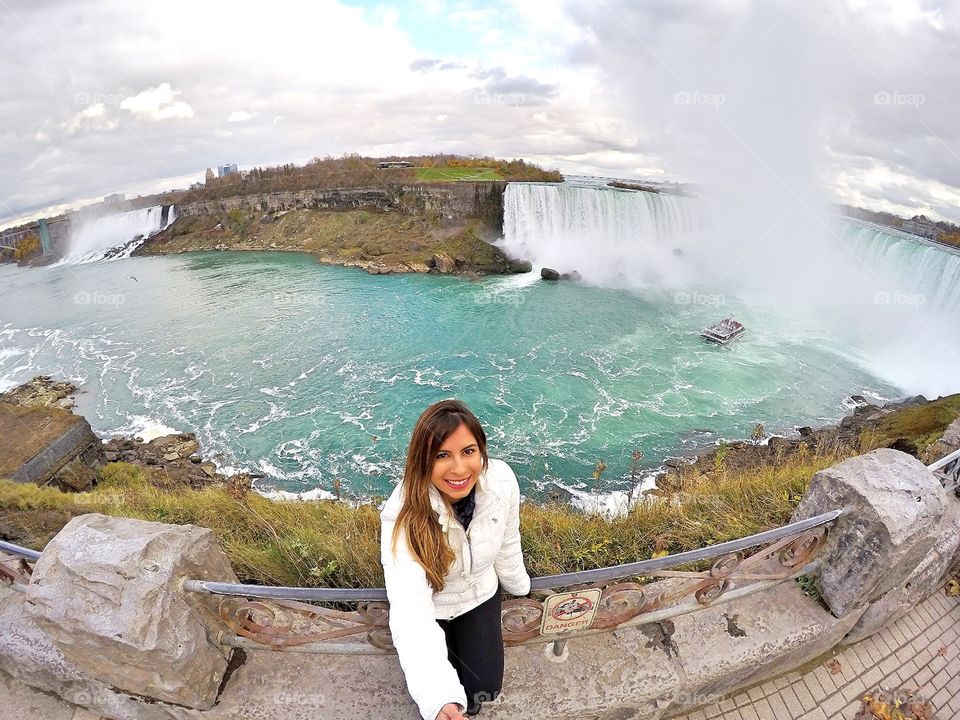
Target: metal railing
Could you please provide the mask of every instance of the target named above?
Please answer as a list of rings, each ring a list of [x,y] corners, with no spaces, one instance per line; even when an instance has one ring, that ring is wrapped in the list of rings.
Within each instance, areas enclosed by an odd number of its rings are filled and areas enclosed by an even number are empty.
[[[597,583],[628,577],[648,575],[671,567],[712,559],[778,540],[822,526],[830,524],[843,514],[843,509],[830,512],[746,537],[682,553],[620,565],[562,574],[532,578],[531,591],[573,586],[585,583]],[[312,602],[386,601],[387,597],[385,588],[338,589],[332,588],[308,588],[241,584],[190,579],[183,581],[183,590],[217,595]]]
[[[628,626],[655,622],[748,595],[799,577],[808,569],[826,540],[829,527],[849,511],[842,508],[742,538],[676,554],[620,565],[532,578],[531,593],[545,596],[556,589],[600,591],[597,613],[590,628],[550,635],[540,634],[544,603],[532,597],[510,599],[503,603],[503,628],[505,644],[553,643],[555,652],[559,655],[567,638],[597,634]],[[287,649],[302,652],[345,654],[377,654],[394,652],[389,633],[387,596],[385,588],[311,588],[253,585],[186,578],[180,581],[184,591],[221,598],[217,612],[227,629],[218,631],[214,640],[220,644],[251,648]],[[30,562],[36,562],[42,553],[0,540],[0,551],[19,559],[19,568],[13,569],[0,562],[0,579],[22,590],[30,578]],[[937,475],[947,490],[956,489],[960,475],[960,449],[926,467]],[[308,603],[358,603],[356,612],[347,612]],[[710,562],[709,570],[676,569]],[[614,582],[624,578],[638,578],[645,582]],[[745,551],[761,548],[748,556]]]
[[[945,489],[956,491],[960,481],[960,448],[937,461],[927,466],[934,474],[939,476]]]

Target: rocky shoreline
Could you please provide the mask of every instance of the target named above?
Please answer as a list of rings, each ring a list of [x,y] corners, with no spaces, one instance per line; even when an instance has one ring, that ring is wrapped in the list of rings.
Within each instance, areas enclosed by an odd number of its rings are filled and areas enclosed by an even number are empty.
[[[702,449],[690,458],[670,458],[665,461],[666,470],[658,480],[658,487],[668,491],[678,485],[682,474],[702,475],[710,478],[721,472],[738,472],[762,466],[775,466],[792,457],[840,447],[868,450],[877,447],[888,447],[908,453],[928,464],[960,447],[960,403],[955,395],[931,401],[920,395],[881,405],[872,404],[861,395],[852,395],[849,399],[854,405],[854,410],[835,425],[827,425],[816,429],[809,426],[797,426],[795,435],[787,437],[777,435],[767,436],[759,426],[754,440],[737,440]],[[942,438],[921,447],[910,433],[898,433],[898,424],[890,421],[902,417],[906,412],[921,413],[928,407],[939,411],[941,405],[956,405],[957,409]]]
[[[246,209],[234,209],[229,211],[181,217],[168,227],[147,240],[133,252],[134,256],[177,254],[189,252],[227,251],[298,252],[309,254],[321,263],[362,269],[371,274],[413,273],[448,274],[476,277],[531,271],[531,264],[510,260],[492,242],[497,234],[476,218],[450,221],[370,210],[336,210],[298,209],[261,213]]]
[[[163,487],[187,486],[197,488],[212,485],[251,485],[253,477],[245,473],[227,476],[218,471],[215,464],[201,457],[199,444],[193,433],[178,433],[155,438],[147,442],[135,437],[117,436],[105,441],[85,452],[80,460],[89,472],[76,472],[76,461],[72,458],[56,471],[45,484],[51,484],[65,491],[82,491],[90,489],[95,481],[96,471],[107,463],[121,461],[149,469],[156,482]],[[23,408],[42,408],[72,414],[78,389],[73,383],[57,381],[49,376],[39,376],[5,393],[0,394],[0,402]],[[48,423],[47,416],[38,414],[35,418],[26,415],[24,422]]]
[[[808,426],[796,427],[796,434],[789,437],[767,436],[759,425],[755,430],[753,440],[737,440],[703,448],[691,457],[666,459],[664,472],[658,477],[654,494],[668,493],[680,486],[684,475],[712,477],[721,472],[740,472],[763,466],[774,466],[790,458],[842,447],[864,449],[864,445],[890,447],[910,453],[927,464],[960,446],[960,394],[932,401],[920,396],[881,405],[872,404],[860,395],[850,397],[856,408],[837,424],[814,429]],[[72,469],[65,480],[54,474],[50,482],[66,491],[87,490],[94,484],[97,469],[110,462],[126,462],[148,470],[156,485],[164,488],[217,486],[249,490],[260,474],[240,473],[229,476],[219,472],[215,464],[202,456],[200,445],[193,433],[175,433],[145,441],[136,437],[116,437],[100,442],[98,447],[86,449],[81,459],[63,467]],[[58,381],[48,376],[39,376],[6,393],[0,394],[0,402],[21,407],[40,407],[72,415],[77,387],[70,383]],[[899,432],[898,422],[903,422],[912,413],[936,414],[941,418],[945,417],[943,437],[920,448],[911,433]],[[78,473],[75,468],[81,461],[90,471]]]

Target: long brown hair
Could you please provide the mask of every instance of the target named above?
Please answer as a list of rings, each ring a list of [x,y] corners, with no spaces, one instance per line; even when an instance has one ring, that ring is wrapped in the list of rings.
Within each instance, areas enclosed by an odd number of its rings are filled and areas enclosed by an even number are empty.
[[[395,552],[398,534],[403,528],[410,549],[417,562],[424,568],[429,583],[436,593],[443,589],[445,576],[455,557],[431,504],[429,490],[432,485],[431,474],[437,454],[444,441],[462,424],[473,434],[482,458],[482,470],[486,471],[488,463],[486,435],[478,419],[462,402],[451,398],[431,405],[421,414],[414,428],[408,448],[404,476],[403,502],[393,529],[392,546]],[[445,493],[440,494],[449,507],[451,502]]]

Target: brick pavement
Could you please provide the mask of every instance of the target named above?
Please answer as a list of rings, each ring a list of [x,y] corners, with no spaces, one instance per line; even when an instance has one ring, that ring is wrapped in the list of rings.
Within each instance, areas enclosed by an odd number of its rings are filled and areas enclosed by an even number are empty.
[[[803,673],[792,672],[685,715],[677,716],[675,720],[852,720],[859,708],[862,695],[878,685],[891,688],[916,688],[935,707],[937,720],[954,720],[960,716],[960,598],[949,597],[941,589],[912,609],[906,616],[867,639],[834,652],[838,673],[831,672],[825,662]]]

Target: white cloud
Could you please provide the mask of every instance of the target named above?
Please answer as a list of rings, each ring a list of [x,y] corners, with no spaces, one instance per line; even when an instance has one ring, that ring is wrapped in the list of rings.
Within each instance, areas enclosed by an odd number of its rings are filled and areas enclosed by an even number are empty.
[[[185,118],[193,118],[194,110],[188,103],[175,99],[182,91],[172,89],[170,83],[164,82],[156,87],[147,89],[135,95],[123,99],[120,104],[120,108],[129,111],[135,115],[157,121],[166,119]]]
[[[960,210],[950,201],[960,187],[960,127],[954,121],[960,106],[960,47],[950,47],[958,31],[956,0],[812,3],[813,22],[833,38],[828,73],[784,25],[731,49],[730,38],[743,16],[765,0],[683,4],[670,0],[592,4],[544,0],[506,0],[494,9],[473,0],[416,0],[396,12],[388,5],[370,10],[331,0],[313,3],[275,0],[271,13],[253,18],[221,1],[168,0],[163,3],[89,5],[81,28],[65,0],[44,0],[18,20],[0,12],[0,28],[8,39],[7,62],[0,64],[0,85],[17,101],[4,116],[4,128],[20,141],[0,144],[0,165],[22,176],[5,198],[5,214],[20,216],[42,208],[199,172],[226,159],[246,166],[301,162],[323,155],[446,152],[523,157],[570,172],[703,180],[694,119],[718,118],[737,109],[739,88],[729,87],[723,112],[699,106],[676,107],[672,97],[679,90],[715,92],[714,81],[730,66],[709,62],[725,53],[739,60],[725,81],[751,66],[760,80],[769,72],[774,101],[791,100],[777,74],[815,84],[822,107],[801,110],[801,119],[818,123],[828,171],[820,175],[835,198],[862,197],[864,204],[933,207],[941,216],[960,221]],[[410,23],[424,14],[471,40],[448,52],[445,38],[423,37]],[[871,98],[882,90],[924,95],[922,107],[877,106]],[[52,52],[37,56],[20,21],[43,33]],[[757,104],[755,116],[767,127],[788,111]],[[135,122],[135,136],[120,131],[133,120],[174,120],[182,122]],[[786,38],[775,51],[764,50],[773,35]],[[905,180],[895,181],[872,168],[881,167]],[[190,16],[190,24],[170,24],[175,16]]]
[[[102,101],[88,106],[75,114],[60,125],[68,136],[86,130],[111,130],[117,127],[117,121],[106,118],[106,108]],[[36,132],[34,136],[38,141],[44,141],[48,139],[47,134],[41,130]]]

